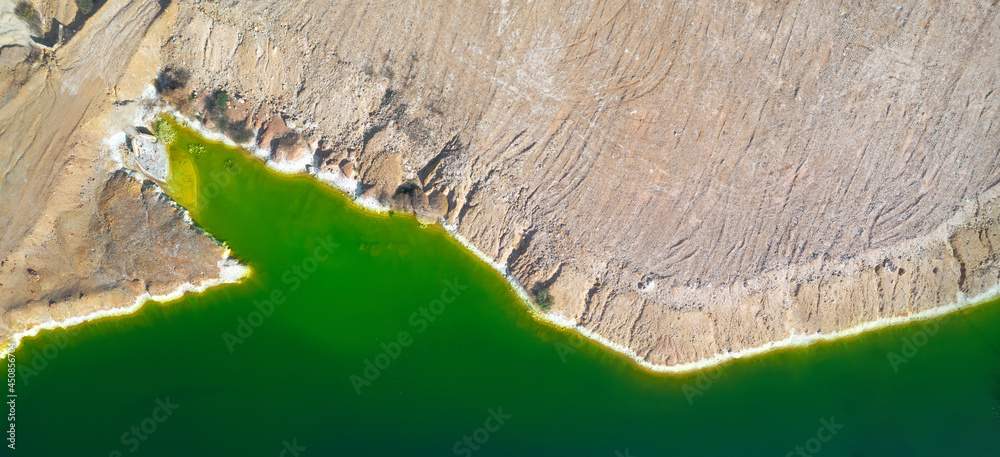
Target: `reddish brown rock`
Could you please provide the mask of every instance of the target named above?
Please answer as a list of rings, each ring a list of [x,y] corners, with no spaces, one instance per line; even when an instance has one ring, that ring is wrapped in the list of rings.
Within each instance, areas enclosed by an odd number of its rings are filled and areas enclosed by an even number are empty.
[[[292,162],[297,163],[303,160],[312,158],[312,152],[308,144],[301,135],[296,132],[292,131],[281,137],[271,141],[271,158],[276,161],[281,162]]]
[[[352,179],[355,177],[355,163],[351,160],[345,159],[340,162],[340,169],[345,177]]]

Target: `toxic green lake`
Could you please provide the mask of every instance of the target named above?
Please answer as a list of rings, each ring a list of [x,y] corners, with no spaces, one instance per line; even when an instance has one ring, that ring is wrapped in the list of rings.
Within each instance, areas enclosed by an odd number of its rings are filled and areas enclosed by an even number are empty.
[[[0,455],[37,456],[511,456],[977,456],[1000,455],[1000,305],[992,302],[935,320],[894,327],[835,342],[783,350],[686,375],[651,374],[628,359],[566,331],[535,321],[502,277],[435,226],[422,227],[410,216],[373,214],[357,208],[348,198],[311,178],[280,176],[246,153],[204,140],[182,129],[170,149],[172,172],[166,191],[189,210],[196,224],[231,248],[234,256],[254,270],[241,284],[223,285],[164,304],[150,302],[133,315],[104,319],[26,339],[17,350],[16,449],[3,448]]]

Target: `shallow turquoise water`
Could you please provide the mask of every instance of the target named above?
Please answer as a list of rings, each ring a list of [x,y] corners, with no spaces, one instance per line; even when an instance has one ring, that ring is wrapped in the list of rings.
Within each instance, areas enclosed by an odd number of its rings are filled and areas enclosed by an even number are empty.
[[[194,158],[184,153],[197,138],[183,133],[171,154],[177,171],[169,191],[188,206],[199,225],[226,243],[256,271],[251,279],[163,305],[152,303],[130,317],[107,319],[29,339],[17,350],[17,449],[0,455],[49,456],[444,456],[455,455],[496,456],[981,456],[1000,453],[1000,305],[988,304],[942,320],[887,329],[848,340],[783,351],[684,376],[651,374],[599,346],[533,321],[501,278],[434,227],[422,228],[410,217],[369,215],[355,208],[346,198],[305,178],[281,178],[241,153],[211,144]]]

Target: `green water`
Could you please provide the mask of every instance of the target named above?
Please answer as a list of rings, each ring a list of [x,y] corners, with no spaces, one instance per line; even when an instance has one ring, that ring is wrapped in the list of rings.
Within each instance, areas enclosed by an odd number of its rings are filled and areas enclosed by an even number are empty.
[[[411,217],[371,215],[355,208],[345,197],[306,178],[279,177],[245,154],[210,144],[193,158],[187,151],[198,138],[183,132],[171,150],[174,174],[168,191],[189,208],[193,219],[255,270],[243,284],[222,286],[163,305],[152,303],[127,318],[110,318],[26,340],[17,352],[16,450],[3,449],[0,454],[26,456],[606,456],[1000,456],[1000,305],[985,305],[930,324],[897,327],[840,342],[819,344],[734,362],[716,370],[680,376],[646,373],[623,357],[533,320],[500,277],[434,227],[421,228]],[[269,316],[254,314],[256,302],[278,298]],[[377,375],[365,360],[384,366]],[[257,326],[240,328],[248,317]],[[904,351],[904,340],[919,343]]]

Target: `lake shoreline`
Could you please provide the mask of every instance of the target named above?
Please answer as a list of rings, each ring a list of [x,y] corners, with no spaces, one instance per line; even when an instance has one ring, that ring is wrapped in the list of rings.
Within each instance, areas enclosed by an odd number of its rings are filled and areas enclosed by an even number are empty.
[[[551,327],[574,332],[628,359],[643,370],[654,373],[671,374],[686,374],[717,367],[733,361],[762,355],[781,350],[806,347],[817,343],[837,341],[884,329],[942,317],[948,314],[987,303],[1000,297],[1000,283],[995,284],[992,288],[970,299],[959,291],[954,301],[946,305],[935,307],[905,316],[877,319],[834,332],[810,334],[794,334],[786,338],[748,349],[718,354],[696,361],[670,365],[651,363],[627,346],[614,342],[566,317],[555,312],[544,312],[533,305],[533,300],[518,280],[509,273],[508,267],[491,259],[470,241],[458,233],[457,226],[440,223],[441,227],[448,233],[451,238],[479,260],[490,266],[496,273],[503,277],[526,311],[537,321]],[[200,124],[184,117],[173,108],[165,111],[187,127],[208,139],[242,149],[261,161],[271,170],[280,175],[289,177],[306,175],[329,187],[342,192],[352,204],[366,212],[383,215],[389,212],[389,208],[372,199],[360,197],[354,190],[358,181],[344,177],[323,176],[322,172],[307,169],[303,164],[288,164],[270,159],[267,153],[251,142],[240,146],[221,133],[210,131]]]
[[[456,243],[503,277],[523,307],[537,322],[559,329],[576,333],[611,351],[628,358],[637,366],[648,372],[666,374],[686,374],[717,367],[733,361],[762,355],[779,350],[806,347],[817,343],[837,341],[891,327],[902,326],[910,323],[929,320],[986,303],[1000,297],[1000,282],[981,294],[970,298],[958,291],[954,301],[946,305],[934,307],[910,315],[876,319],[835,332],[807,334],[793,334],[786,338],[743,350],[721,353],[695,361],[668,365],[649,362],[628,346],[612,341],[598,333],[580,325],[574,319],[554,311],[544,312],[535,306],[530,296],[517,279],[510,274],[507,266],[494,261],[459,233],[456,226],[446,224],[441,221],[440,225]],[[254,141],[239,145],[223,134],[208,129],[202,124],[188,118],[159,99],[159,109],[141,113],[141,122],[148,123],[158,116],[167,115],[205,139],[243,150],[247,154],[261,161],[268,169],[284,177],[307,175],[330,188],[340,191],[356,207],[369,213],[385,215],[391,210],[373,199],[361,197],[357,191],[358,180],[322,172],[305,162],[289,163],[272,160]],[[185,282],[168,294],[153,296],[146,293],[135,298],[134,303],[127,307],[103,310],[72,318],[45,322],[13,335],[12,342],[15,349],[24,338],[37,336],[43,330],[72,327],[111,316],[126,316],[139,310],[149,301],[164,303],[178,299],[188,293],[200,293],[217,285],[238,283],[251,275],[250,267],[240,264],[224,267],[223,263],[230,260],[228,247],[224,258],[219,261],[221,277],[194,284]],[[116,142],[118,134],[108,136],[108,145]],[[9,349],[5,347],[0,353],[0,358],[5,357]],[[185,220],[192,223],[186,209],[184,210]],[[155,97],[155,93],[147,92],[149,96]],[[232,269],[227,275],[226,268]]]
[[[123,317],[136,313],[149,303],[167,303],[181,298],[190,293],[202,293],[213,287],[226,284],[238,284],[251,276],[252,270],[247,266],[240,263],[230,256],[231,252],[227,247],[222,258],[218,262],[219,270],[219,277],[207,279],[196,284],[189,282],[180,284],[168,293],[160,295],[152,295],[147,292],[136,297],[131,305],[124,307],[112,308],[95,311],[81,316],[76,316],[61,320],[51,320],[37,324],[24,331],[15,333],[12,337],[9,344],[0,349],[0,359],[5,358],[12,347],[16,350],[20,345],[23,339],[36,337],[43,331],[69,328],[100,320],[109,317]]]

